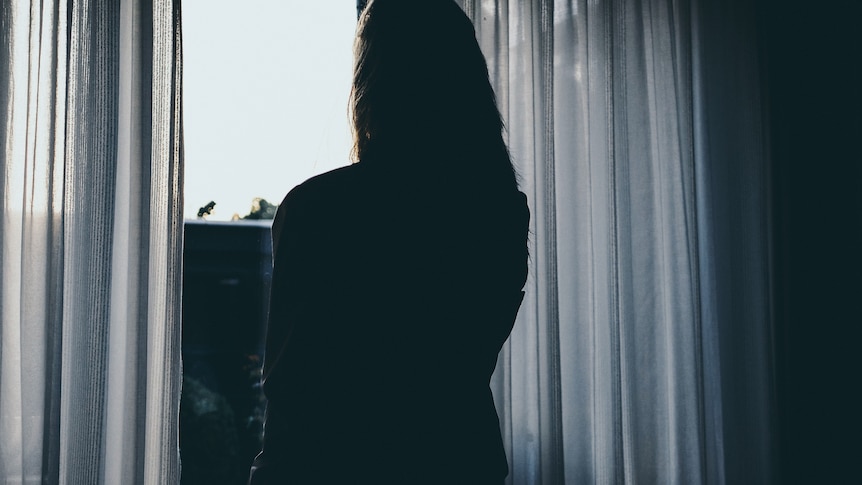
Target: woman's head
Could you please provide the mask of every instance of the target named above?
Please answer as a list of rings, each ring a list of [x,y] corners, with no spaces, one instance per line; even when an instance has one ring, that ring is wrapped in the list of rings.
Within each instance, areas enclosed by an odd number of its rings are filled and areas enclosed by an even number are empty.
[[[482,153],[489,159],[506,159],[495,163],[505,165],[511,173],[511,165],[502,136],[502,123],[488,75],[487,65],[477,43],[472,23],[456,4],[450,0],[411,1],[405,0],[372,0],[360,16],[355,45],[355,61],[351,106],[354,135],[354,158],[358,161],[364,160],[369,152],[410,149],[412,156],[449,154],[471,156]]]

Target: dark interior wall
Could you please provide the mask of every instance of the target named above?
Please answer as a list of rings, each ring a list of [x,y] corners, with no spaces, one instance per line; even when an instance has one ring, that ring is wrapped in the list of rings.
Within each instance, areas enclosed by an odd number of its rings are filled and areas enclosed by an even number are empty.
[[[776,389],[778,398],[778,443],[780,483],[844,483],[858,458],[858,401],[854,394],[860,389],[857,330],[862,322],[860,272],[860,228],[862,204],[862,159],[859,115],[860,65],[858,1],[838,1],[825,4],[797,1],[761,0],[758,11],[767,113],[770,122],[773,231]]]

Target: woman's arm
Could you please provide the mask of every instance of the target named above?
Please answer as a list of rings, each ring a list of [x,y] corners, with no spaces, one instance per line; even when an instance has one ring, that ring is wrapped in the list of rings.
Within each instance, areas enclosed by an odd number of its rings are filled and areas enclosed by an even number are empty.
[[[264,426],[264,437],[262,450],[253,463],[250,472],[249,485],[276,483],[281,480],[277,471],[278,463],[284,459],[279,446],[284,430],[285,422],[278,409],[278,404],[282,399],[279,391],[281,387],[279,379],[282,372],[279,368],[293,328],[294,319],[290,315],[298,313],[303,298],[300,294],[302,274],[300,245],[304,236],[302,226],[303,210],[294,189],[285,198],[279,207],[272,226],[273,271],[262,381],[263,389],[268,401]]]

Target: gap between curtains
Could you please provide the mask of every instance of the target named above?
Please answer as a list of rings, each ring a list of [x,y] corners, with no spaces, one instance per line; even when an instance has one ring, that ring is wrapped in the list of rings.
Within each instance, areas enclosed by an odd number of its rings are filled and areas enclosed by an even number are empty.
[[[0,478],[6,483],[177,483],[179,476],[177,431],[180,373],[179,337],[182,223],[179,2],[125,0],[120,2],[88,1],[3,2],[0,23],[3,53],[0,57],[0,106],[3,160],[0,232],[0,406]]]
[[[531,268],[525,301],[492,381],[511,468],[508,484],[646,483],[770,483],[773,478],[773,391],[770,338],[767,165],[753,8],[745,1],[713,2],[658,0],[566,1],[461,0],[460,4],[474,21],[508,129],[510,148],[532,211]]]

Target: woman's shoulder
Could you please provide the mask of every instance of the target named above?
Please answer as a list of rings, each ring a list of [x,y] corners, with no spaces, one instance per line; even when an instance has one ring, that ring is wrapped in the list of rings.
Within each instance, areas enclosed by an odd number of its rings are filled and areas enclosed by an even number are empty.
[[[285,226],[291,226],[296,229],[303,225],[303,221],[313,221],[321,212],[325,212],[328,207],[343,206],[342,201],[351,195],[361,183],[359,179],[361,175],[357,165],[350,165],[334,169],[310,178],[291,189],[283,199],[277,210],[272,228],[274,236],[280,233]]]
[[[308,179],[291,189],[284,198],[283,203],[292,204],[310,198],[315,198],[324,193],[334,191],[341,191],[348,185],[354,185],[361,176],[361,172],[360,167],[356,164],[340,167],[314,176]]]

